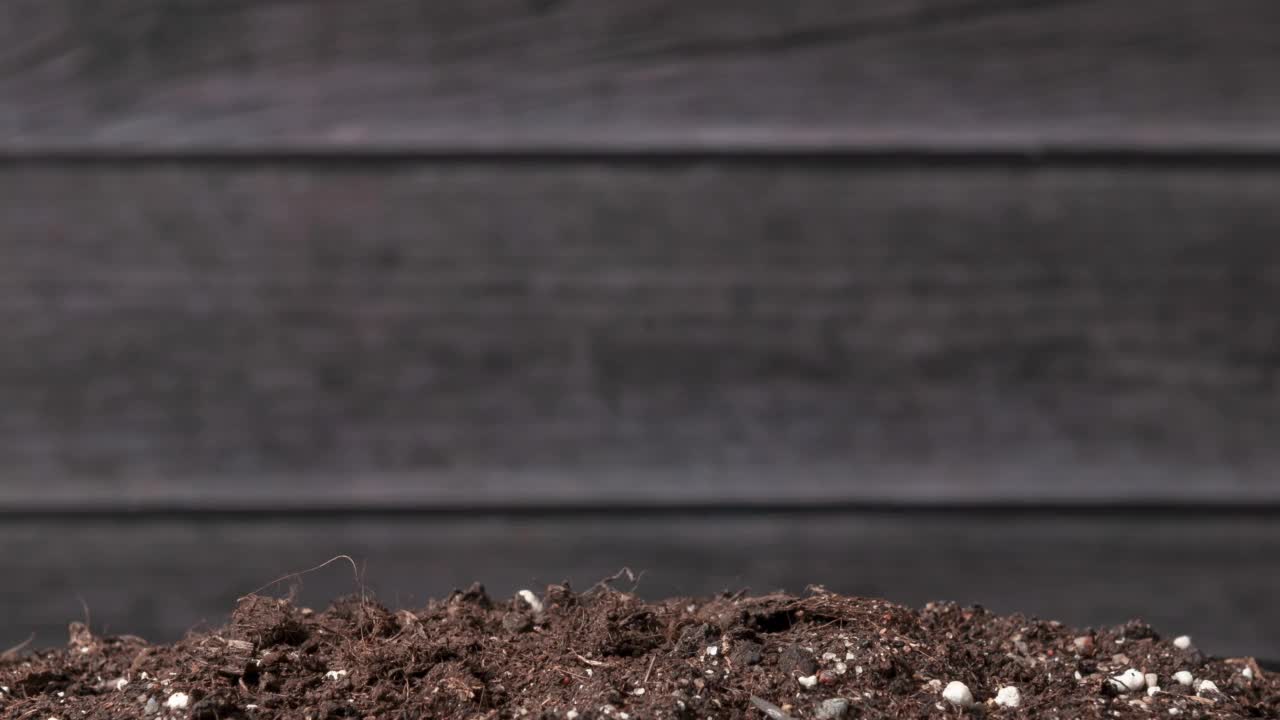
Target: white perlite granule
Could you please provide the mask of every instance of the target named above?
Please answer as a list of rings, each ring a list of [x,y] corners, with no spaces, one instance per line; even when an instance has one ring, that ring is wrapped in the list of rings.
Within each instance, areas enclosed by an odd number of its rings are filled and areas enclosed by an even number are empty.
[[[970,690],[964,683],[957,681],[952,681],[942,690],[942,697],[950,703],[959,707],[968,707],[974,705],[974,698]]]
[[[1109,678],[1112,685],[1119,690],[1133,692],[1143,689],[1146,685],[1146,679],[1144,673],[1134,668],[1130,668],[1119,675]]]
[[[1007,686],[1000,689],[995,698],[996,705],[1003,707],[1017,708],[1021,703],[1021,694],[1017,687]]]
[[[521,589],[517,594],[532,610],[536,614],[540,614],[545,610],[542,602],[531,590],[525,589]]]
[[[1214,682],[1209,680],[1201,680],[1196,685],[1196,690],[1198,694],[1204,694],[1214,692],[1220,692],[1218,688]]]

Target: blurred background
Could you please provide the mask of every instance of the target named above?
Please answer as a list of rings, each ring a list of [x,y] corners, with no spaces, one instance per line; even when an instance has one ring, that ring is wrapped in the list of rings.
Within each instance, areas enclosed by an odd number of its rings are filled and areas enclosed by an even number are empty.
[[[1091,625],[1146,618],[1167,635],[1190,633],[1208,653],[1280,656],[1280,4],[1273,1],[790,0],[362,0],[8,0],[0,5],[0,611],[0,646],[64,644],[66,622],[89,617],[95,630],[168,640],[223,621],[239,595],[347,552],[383,603],[410,607],[479,579],[497,596],[566,579],[582,588],[627,565],[644,596],[825,587],[915,604],[941,598]],[[301,578],[300,601],[317,605],[357,589],[351,568],[337,563]]]

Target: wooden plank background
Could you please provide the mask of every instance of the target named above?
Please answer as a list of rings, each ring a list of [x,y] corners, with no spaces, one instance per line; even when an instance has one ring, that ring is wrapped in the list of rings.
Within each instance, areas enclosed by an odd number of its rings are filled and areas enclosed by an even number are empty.
[[[9,478],[0,500],[21,507],[95,502],[132,507],[200,500],[218,507],[449,504],[879,501],[1120,500],[1232,502],[1280,499],[1272,472],[1280,459],[1280,350],[1272,308],[1280,306],[1280,246],[1267,231],[1280,225],[1280,175],[1269,172],[884,168],[710,165],[624,167],[574,164],[558,167],[269,167],[13,168],[0,172],[0,207],[8,259],[0,274],[0,317],[12,340],[0,352],[0,464]],[[194,490],[172,478],[203,478]]]
[[[216,623],[244,590],[346,551],[368,563],[370,583],[395,605],[480,578],[499,591],[569,577],[583,585],[627,563],[647,570],[646,594],[825,585],[915,603],[940,596],[1094,624],[1146,615],[1169,634],[1192,631],[1210,651],[1280,656],[1280,618],[1271,611],[1280,543],[1280,110],[1280,6],[1270,0],[1173,1],[983,0],[728,2],[537,0],[414,1],[14,0],[0,4],[0,539],[0,647],[37,629],[40,645],[56,643],[85,598],[98,627],[168,639],[203,620]],[[338,570],[308,581],[310,603],[349,588]]]
[[[1184,148],[1188,145],[1249,150],[1280,147],[1280,35],[1280,6],[1270,0],[1131,0],[1122,6],[1094,0],[881,0],[705,1],[472,0],[466,3],[413,0],[228,2],[224,0],[10,0],[0,13],[0,147],[29,151],[87,148],[407,148],[458,149],[748,147],[763,149],[846,146]]]

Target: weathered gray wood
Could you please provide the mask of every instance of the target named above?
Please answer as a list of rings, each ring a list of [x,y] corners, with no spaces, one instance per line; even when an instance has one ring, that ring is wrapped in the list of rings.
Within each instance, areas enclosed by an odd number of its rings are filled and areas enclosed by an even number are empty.
[[[1193,146],[1280,148],[1280,5],[1270,0],[1092,2],[1087,0],[882,0],[702,1],[471,0],[462,3],[408,0],[228,2],[224,0],[11,0],[0,7],[0,149],[11,151],[69,148],[392,147],[443,149],[758,147],[1037,147],[1043,145],[1163,148]]]
[[[223,507],[383,505],[851,501],[1280,501],[1280,343],[1274,309],[1280,306],[1280,174],[1270,172],[844,168],[773,165],[567,165],[551,167],[169,166],[41,168],[0,169],[0,328],[0,507],[172,504]]]
[[[578,520],[438,519],[264,522],[7,522],[0,526],[0,545],[5,552],[0,649],[36,633],[37,646],[64,643],[66,621],[83,618],[82,598],[96,628],[169,641],[191,627],[222,623],[237,597],[289,572],[310,568],[340,553],[352,553],[363,565],[367,584],[387,605],[412,607],[479,579],[498,597],[568,579],[581,589],[625,565],[644,572],[638,591],[649,597],[738,589],[803,591],[808,584],[824,583],[830,590],[887,597],[914,605],[937,599],[977,602],[1002,612],[1018,611],[1080,624],[1111,624],[1142,616],[1167,635],[1190,633],[1206,652],[1280,657],[1280,619],[1273,607],[1280,590],[1280,526],[1272,519],[1057,519],[1040,516],[938,517],[837,515],[821,517],[589,517]],[[350,566],[337,563],[301,579],[300,601],[314,605],[357,591]]]

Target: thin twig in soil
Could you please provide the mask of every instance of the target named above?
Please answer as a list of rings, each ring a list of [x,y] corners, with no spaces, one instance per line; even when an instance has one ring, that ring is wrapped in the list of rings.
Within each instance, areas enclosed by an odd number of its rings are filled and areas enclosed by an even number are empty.
[[[90,607],[87,602],[83,597],[84,596],[76,595],[82,607],[84,618],[84,623],[87,628],[92,628]]]
[[[14,657],[34,641],[36,635],[33,631],[28,637],[28,638],[14,646],[0,653],[0,659],[8,660]]]
[[[651,659],[641,684],[647,683],[649,679],[651,673],[653,669],[654,664],[657,658],[655,654]]]
[[[605,590],[610,589],[610,584],[624,578],[631,582],[632,586],[628,592],[633,593],[637,589],[644,574],[644,570],[639,573],[635,573],[628,567],[624,567],[613,575],[603,579],[587,591],[587,593],[593,593]]]
[[[589,677],[578,675],[571,672],[558,665],[553,667],[553,670],[557,670],[567,676],[575,678],[585,683],[590,681]]]
[[[354,581],[360,591],[362,604],[367,603],[366,589],[360,577],[358,565],[351,556],[343,554],[334,557],[314,567],[304,570],[287,574],[260,587],[237,599],[238,602],[245,600],[283,581],[294,578],[299,578],[306,574],[320,570],[337,561],[344,560],[349,562],[353,570]]]
[[[776,705],[756,696],[752,695],[749,699],[752,704],[768,716],[774,720],[791,720],[791,718]]]

